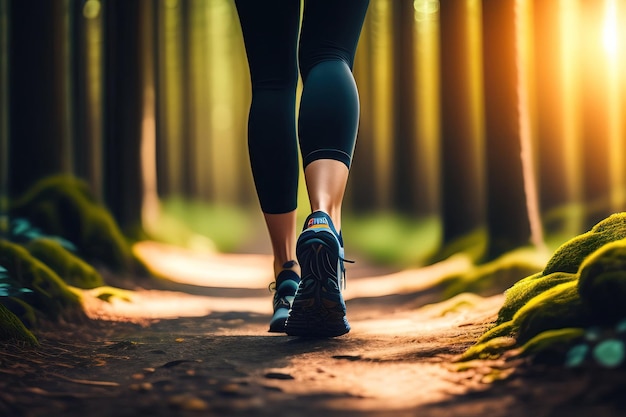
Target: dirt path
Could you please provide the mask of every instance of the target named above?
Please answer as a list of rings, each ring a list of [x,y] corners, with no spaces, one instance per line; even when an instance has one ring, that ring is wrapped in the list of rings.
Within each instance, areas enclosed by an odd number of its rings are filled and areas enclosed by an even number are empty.
[[[494,317],[502,301],[502,295],[486,298],[468,296],[435,305],[439,294],[431,285],[439,275],[467,266],[461,258],[420,270],[372,275],[367,267],[353,269],[346,294],[352,330],[348,335],[333,339],[303,339],[266,333],[271,304],[264,271],[267,257],[239,255],[212,258],[157,246],[146,246],[141,249],[163,273],[178,281],[164,281],[156,288],[116,295],[107,304],[97,299],[94,292],[85,292],[87,310],[97,321],[44,329],[39,336],[43,347],[24,350],[16,346],[5,346],[0,353],[0,416],[194,416],[199,415],[320,416],[364,415],[422,416],[479,415],[500,416],[553,415],[623,415],[624,404],[611,397],[624,387],[623,375],[602,373],[580,374],[547,368],[518,372],[497,384],[486,384],[495,375],[505,376],[516,368],[504,364],[498,375],[485,364],[460,372],[453,363],[454,358],[472,344]]]

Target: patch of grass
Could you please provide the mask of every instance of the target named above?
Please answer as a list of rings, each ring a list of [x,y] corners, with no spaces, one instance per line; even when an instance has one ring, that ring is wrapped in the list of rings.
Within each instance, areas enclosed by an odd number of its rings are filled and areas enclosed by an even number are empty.
[[[381,212],[364,215],[351,215],[344,216],[342,228],[348,252],[356,251],[366,256],[373,262],[386,265],[413,266],[423,264],[438,247],[440,242],[441,230],[439,219],[434,217],[422,218],[414,218],[388,212]]]
[[[152,238],[175,245],[195,249],[210,249],[225,252],[235,251],[249,237],[252,219],[248,210],[240,207],[212,204],[196,200],[191,200],[178,197],[161,200],[161,215],[154,225],[150,225],[145,228]]]

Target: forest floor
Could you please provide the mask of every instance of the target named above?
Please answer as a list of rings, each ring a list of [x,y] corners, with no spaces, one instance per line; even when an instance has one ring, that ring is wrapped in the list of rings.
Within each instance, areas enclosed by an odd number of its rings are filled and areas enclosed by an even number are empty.
[[[0,415],[13,417],[60,416],[320,416],[485,416],[626,416],[626,376],[623,371],[595,370],[567,370],[559,365],[532,365],[521,360],[473,363],[462,366],[455,361],[493,321],[504,299],[501,293],[488,297],[465,295],[441,303],[441,291],[435,283],[439,277],[468,267],[467,261],[457,257],[429,267],[406,271],[381,270],[362,263],[349,266],[346,296],[352,331],[345,336],[329,339],[297,338],[266,332],[271,310],[271,294],[267,291],[269,258],[265,255],[206,255],[147,242],[136,248],[165,279],[141,282],[142,288],[127,292],[114,292],[106,302],[97,297],[104,289],[83,292],[88,319],[78,323],[46,324],[36,333],[42,345],[34,349],[15,345],[0,346]]]

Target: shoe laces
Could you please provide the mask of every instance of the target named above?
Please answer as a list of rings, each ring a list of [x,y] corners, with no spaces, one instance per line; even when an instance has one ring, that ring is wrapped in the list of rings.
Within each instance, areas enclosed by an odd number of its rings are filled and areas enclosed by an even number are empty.
[[[354,264],[355,262],[356,261],[346,259],[340,256],[339,258],[341,262],[341,267],[340,286],[342,290],[345,290],[347,285],[346,284],[347,280],[346,275],[346,269],[344,263],[350,263]]]

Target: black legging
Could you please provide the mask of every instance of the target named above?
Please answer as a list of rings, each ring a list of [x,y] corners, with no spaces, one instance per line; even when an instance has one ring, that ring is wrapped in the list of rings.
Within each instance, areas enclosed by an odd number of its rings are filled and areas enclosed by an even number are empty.
[[[369,0],[305,0],[300,37],[300,0],[235,0],[244,38],[252,82],[252,100],[248,123],[248,142],[251,165],[256,188],[262,211],[269,214],[278,214],[293,211],[297,205],[298,167],[297,140],[299,140],[304,167],[317,159],[335,159],[350,167],[355,144],[359,117],[359,99],[352,71],[355,52]],[[296,91],[298,76],[298,63],[303,81],[303,85],[298,122],[298,135],[296,135]]]

